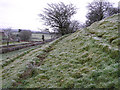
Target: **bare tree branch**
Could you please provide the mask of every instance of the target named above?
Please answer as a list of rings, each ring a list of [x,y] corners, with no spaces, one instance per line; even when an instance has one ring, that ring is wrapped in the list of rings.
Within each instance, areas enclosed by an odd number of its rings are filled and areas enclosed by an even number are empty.
[[[45,14],[40,14],[38,15],[42,18],[41,19],[45,21],[45,24],[51,26],[53,28],[58,28],[56,30],[63,35],[69,33],[70,33],[69,30],[70,22],[72,21],[70,21],[72,14],[73,16],[76,12],[76,10],[75,6],[72,5],[74,4],[65,5],[62,1],[61,3],[55,4],[51,3],[53,4],[48,4],[48,8],[44,8],[44,12],[43,13]]]

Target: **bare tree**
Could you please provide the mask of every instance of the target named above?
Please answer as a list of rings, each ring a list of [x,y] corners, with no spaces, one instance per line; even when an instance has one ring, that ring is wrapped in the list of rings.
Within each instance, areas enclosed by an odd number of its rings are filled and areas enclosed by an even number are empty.
[[[108,10],[108,16],[110,16],[114,14],[120,13],[120,8],[112,7],[111,6]]]
[[[81,24],[76,20],[72,20],[74,21],[71,21],[69,28],[70,32],[72,33],[76,31],[81,28]]]
[[[105,19],[105,15],[106,16],[108,12],[107,12],[109,8],[113,7],[111,3],[103,0],[97,0],[99,1],[94,1],[91,3],[89,3],[87,7],[88,7],[88,15],[87,13],[86,17],[88,20],[86,22],[86,26],[89,26],[93,23],[97,21],[99,21],[103,19],[104,17]]]
[[[76,13],[76,9],[74,5],[73,7],[73,4],[65,5],[62,1],[61,3],[55,4],[48,4],[48,8],[43,8],[45,9],[44,14],[41,14],[39,15],[41,18],[42,19],[45,21],[45,25],[51,26],[51,28],[55,29],[62,35],[70,33],[69,30],[69,28],[71,16],[75,14]]]
[[[4,31],[5,35],[5,39],[7,43],[7,46],[9,46],[9,43],[12,39],[12,33],[11,28],[6,29]]]

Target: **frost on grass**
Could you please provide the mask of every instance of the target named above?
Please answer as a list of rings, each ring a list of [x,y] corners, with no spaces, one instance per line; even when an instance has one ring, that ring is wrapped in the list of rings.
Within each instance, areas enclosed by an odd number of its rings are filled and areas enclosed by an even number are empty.
[[[119,51],[117,47],[119,39],[117,36],[118,32],[117,30],[118,28],[116,23],[117,15],[113,15],[113,16],[107,18],[99,22],[96,22],[89,27],[86,28],[78,31],[72,34],[73,35],[64,36],[53,42],[39,49],[39,51],[34,53],[32,60],[28,60],[32,63],[39,63],[39,59],[41,55],[47,54],[48,55],[44,58],[44,62],[41,65],[34,68],[37,74],[33,74],[33,77],[30,77],[24,80],[22,80],[23,84],[17,86],[17,87],[36,88],[40,87],[41,88],[118,88],[118,74],[117,76],[118,70],[118,62],[119,54],[118,56]],[[31,55],[33,54],[28,54]]]

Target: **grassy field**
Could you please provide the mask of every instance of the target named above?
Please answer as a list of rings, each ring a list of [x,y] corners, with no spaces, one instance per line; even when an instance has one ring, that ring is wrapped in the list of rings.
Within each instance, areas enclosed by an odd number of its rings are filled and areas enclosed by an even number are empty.
[[[2,71],[3,81],[3,86],[6,87],[7,87],[12,84],[11,79],[12,81],[15,77],[16,78],[20,71],[25,71],[23,70],[27,67],[27,63],[28,65],[31,61],[31,60],[36,53],[39,52],[41,45],[39,45],[37,46],[29,47],[27,48],[15,51],[4,54],[1,54],[2,58],[0,62],[2,61],[3,73]]]
[[[119,52],[118,45],[120,45],[118,42],[120,39],[118,36],[118,15],[114,15],[114,16],[109,17],[99,22],[97,22],[93,24],[89,27],[82,29],[76,32],[71,35],[67,35],[60,38],[50,43],[43,46],[30,51],[26,52],[23,54],[14,58],[15,59],[9,59],[10,63],[5,62],[3,66],[3,71],[2,75],[3,79],[3,87],[26,88],[119,88],[118,79],[118,75],[119,71],[118,68],[119,56]]]
[[[42,35],[44,35],[45,39],[45,40],[50,39],[51,39],[51,36],[50,34],[46,34],[36,33],[32,33],[31,41],[42,41]],[[15,45],[25,43],[29,43],[27,42],[23,41],[25,42],[21,41],[23,42],[10,42],[9,45]],[[3,45],[2,41],[2,37],[0,35],[0,46],[3,46],[7,44],[5,42]],[[54,35],[52,35],[52,36],[56,36]],[[14,32],[14,34],[15,34],[15,33]]]
[[[51,35],[49,34],[36,33],[32,33],[31,41],[42,41],[42,35],[44,35],[45,39],[51,39]],[[18,34],[16,31],[14,34]],[[53,36],[53,35],[52,34],[52,36]]]
[[[42,35],[44,35],[45,39],[51,39],[51,35],[49,34],[43,34],[39,33],[37,34],[38,33],[33,33],[32,36],[32,41],[42,41]]]
[[[3,80],[2,83],[3,81],[3,86],[4,88],[11,87],[14,82],[14,79],[18,79],[21,74],[28,68],[30,64],[34,62],[34,60],[38,58],[37,56],[41,53],[42,56],[44,54],[43,50],[44,50],[49,47],[49,46],[48,42],[47,44],[40,46],[34,47],[27,50],[23,49],[21,53],[19,52],[17,52],[18,53],[17,55],[15,54],[16,55],[13,54],[16,53],[16,52],[13,52],[7,53],[9,54],[4,55],[4,58],[6,58],[8,59],[6,59],[2,60],[2,65],[3,69],[2,76]],[[12,54],[10,55],[15,55],[12,57],[10,58],[7,58],[8,57],[10,54],[10,53]],[[41,62],[39,59],[38,63]]]
[[[21,53],[31,49],[38,48],[40,46],[31,46],[33,47],[29,47],[18,50],[6,53],[2,54],[1,53],[2,56],[3,61],[4,60],[9,59],[20,54]]]
[[[21,44],[30,43],[26,41],[27,42],[23,41],[21,42],[9,42],[9,45],[16,45]],[[7,46],[7,44],[6,43],[2,44],[4,43],[0,43],[0,47],[3,46]]]

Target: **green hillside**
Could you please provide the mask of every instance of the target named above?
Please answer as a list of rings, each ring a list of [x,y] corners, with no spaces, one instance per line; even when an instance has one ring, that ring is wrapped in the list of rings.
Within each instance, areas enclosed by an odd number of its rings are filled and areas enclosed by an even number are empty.
[[[112,16],[107,18],[99,22],[97,22],[93,23],[90,27],[85,28],[74,33],[73,34],[64,36],[46,45],[39,48],[39,52],[35,53],[34,52],[34,57],[30,58],[28,58],[30,62],[29,66],[28,68],[27,66],[23,73],[23,71],[21,71],[17,76],[19,77],[12,80],[12,85],[8,87],[15,87],[20,88],[18,87],[29,88],[37,88],[35,87],[44,88],[117,88],[119,87],[118,82],[118,66],[119,54],[118,45],[120,45],[118,42],[120,39],[118,35],[118,15],[114,15]]]

